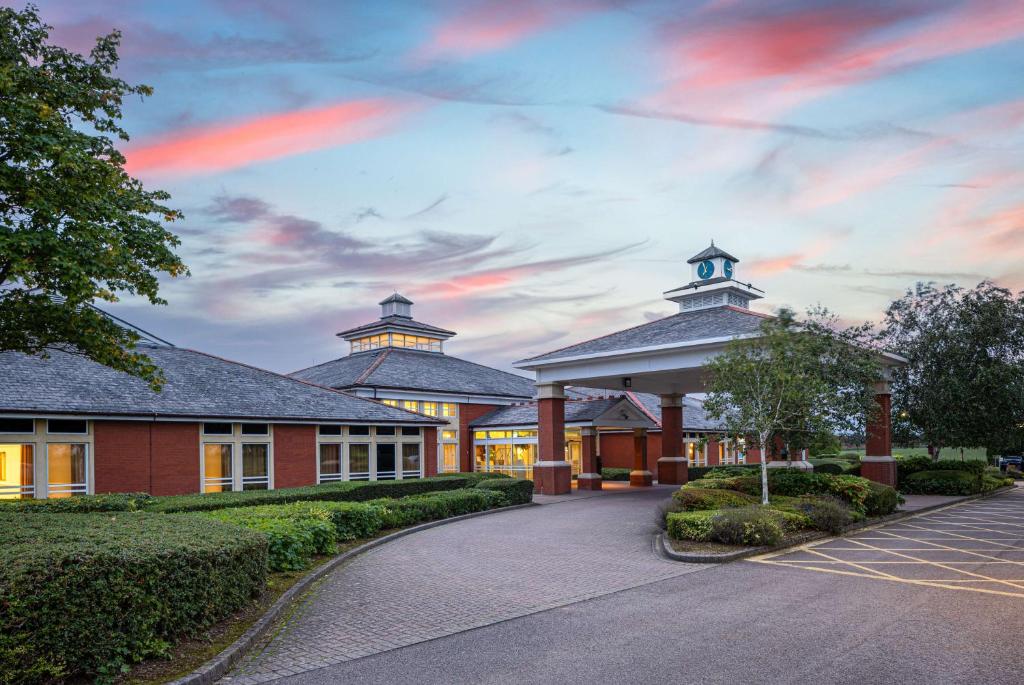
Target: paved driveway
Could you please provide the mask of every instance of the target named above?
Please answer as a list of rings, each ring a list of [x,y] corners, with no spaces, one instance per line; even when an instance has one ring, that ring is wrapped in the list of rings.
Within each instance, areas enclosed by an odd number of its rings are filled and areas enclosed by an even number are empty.
[[[329,575],[306,599],[281,631],[239,665],[230,676],[233,684],[263,682],[355,659],[701,570],[704,566],[669,562],[652,553],[656,505],[670,495],[672,487],[638,490],[619,490],[585,498],[538,498],[548,504],[465,520],[420,532],[372,550]]]

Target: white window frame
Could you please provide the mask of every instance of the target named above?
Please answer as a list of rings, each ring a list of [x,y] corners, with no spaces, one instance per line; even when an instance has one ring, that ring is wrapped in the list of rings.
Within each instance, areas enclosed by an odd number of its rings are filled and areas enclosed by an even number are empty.
[[[268,422],[244,422],[248,423],[267,423],[268,430],[266,435],[242,435],[240,422],[210,421],[200,423],[199,468],[199,493],[205,493],[207,482],[205,467],[205,445],[231,445],[231,491],[243,491],[246,485],[265,482],[267,491],[274,489],[274,425]],[[267,445],[267,477],[243,476],[244,462],[244,445]],[[231,423],[232,429],[231,434],[217,434],[207,435],[204,431],[204,423]],[[319,452],[316,458],[319,462]]]
[[[459,449],[459,431],[454,428],[439,428],[437,432],[438,436],[437,465],[437,473],[459,473],[461,468]],[[453,446],[455,451],[455,460],[454,469],[447,468],[444,452],[446,446]],[[450,433],[455,436],[452,438],[445,438],[445,433]]]
[[[50,417],[60,420],[86,420],[86,433],[48,433],[48,419],[18,415],[4,418],[31,419],[33,423],[33,433],[1,433],[0,443],[9,444],[33,445],[33,473],[34,483],[32,496],[37,499],[49,498],[49,444],[84,444],[86,448],[86,485],[85,492],[75,492],[75,494],[94,494],[95,474],[94,443],[95,421],[86,417],[75,416],[61,417]]]
[[[321,435],[317,429],[317,445],[314,457],[316,461],[317,484],[322,483],[353,480],[378,480],[380,472],[377,465],[378,446],[384,444],[395,444],[395,463],[394,480],[421,478],[425,476],[425,432],[420,425],[418,435],[412,436],[402,435],[402,425],[381,424],[382,426],[394,429],[395,435],[378,435],[377,426],[369,426],[369,435],[353,435],[351,431],[352,426],[342,426],[342,435]],[[320,447],[324,444],[339,444],[341,451],[341,476],[325,478],[320,470]],[[368,444],[369,455],[368,471],[355,476],[351,468],[352,446]],[[419,448],[419,469],[406,471],[402,467],[404,444],[417,444]]]
[[[66,495],[70,496],[91,494],[92,490],[92,452],[90,443],[83,441],[47,441],[46,446],[45,458],[46,474],[46,488],[47,498],[59,495]],[[66,483],[52,484],[49,479],[50,448],[56,445],[81,445],[83,449],[85,462],[85,483]],[[83,435],[77,433],[64,435]]]

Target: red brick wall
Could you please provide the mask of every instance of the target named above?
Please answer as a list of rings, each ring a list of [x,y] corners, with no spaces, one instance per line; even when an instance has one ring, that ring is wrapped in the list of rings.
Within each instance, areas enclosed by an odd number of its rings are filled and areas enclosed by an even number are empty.
[[[149,423],[152,434],[152,495],[165,495],[186,494],[200,492],[199,424],[195,423]],[[100,457],[96,460],[98,466]]]
[[[876,394],[875,399],[879,406],[879,414],[868,422],[865,450],[865,456],[891,456],[891,394]]]
[[[98,493],[121,492],[148,492],[151,487],[150,438],[150,422],[114,421],[93,421],[94,439],[94,470],[95,482],[94,491]]]
[[[438,458],[437,457],[438,444],[437,429],[433,427],[423,428],[423,457],[424,475],[427,477],[437,475]]]
[[[274,488],[281,488],[314,485],[316,481],[316,462],[317,458],[316,435],[317,426],[311,425],[285,424],[274,424],[273,433]]]
[[[602,466],[612,468],[633,468],[634,444],[632,431],[612,433],[606,432],[600,433],[600,453]],[[655,473],[657,466],[657,460],[661,453],[661,431],[654,432],[649,431],[647,435],[647,457],[648,469]]]
[[[538,401],[538,461],[561,461],[565,460],[564,414],[565,398],[543,398]]]
[[[469,423],[486,414],[496,409],[498,405],[472,404],[458,404],[459,416],[459,440],[460,472],[472,472],[474,468],[473,441],[472,432],[469,427]]]

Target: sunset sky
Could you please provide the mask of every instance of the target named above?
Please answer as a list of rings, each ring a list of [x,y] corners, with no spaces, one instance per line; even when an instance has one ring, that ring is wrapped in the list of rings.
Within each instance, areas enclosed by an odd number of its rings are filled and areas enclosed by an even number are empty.
[[[628,0],[377,2],[243,0],[146,2],[42,1],[39,8],[57,43],[86,52],[96,36],[117,28],[123,32],[121,77],[154,86],[154,97],[126,103],[128,169],[152,188],[166,188],[187,218],[174,225],[191,278],[164,282],[165,308],[128,300],[107,308],[173,342],[286,373],[348,352],[333,333],[378,317],[377,303],[395,289],[415,301],[415,318],[458,331],[448,352],[508,369],[511,361],[674,312],[660,293],[689,281],[688,257],[714,242],[739,257],[736,276],[768,291],[758,310],[824,304],[852,323],[879,318],[887,303],[919,279],[973,285],[983,278],[1024,289],[1024,3],[1018,0],[632,2]]]

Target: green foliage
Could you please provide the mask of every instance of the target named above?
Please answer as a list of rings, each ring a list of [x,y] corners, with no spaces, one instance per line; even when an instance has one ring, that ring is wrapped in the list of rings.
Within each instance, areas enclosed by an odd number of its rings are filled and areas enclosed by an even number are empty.
[[[847,469],[838,464],[826,462],[824,463],[817,463],[813,464],[814,469],[814,473],[819,474],[840,475],[846,472]]]
[[[758,546],[774,545],[781,542],[785,531],[779,519],[779,512],[774,512],[761,504],[747,507],[723,510],[715,514],[711,520],[711,539],[726,544]]]
[[[913,456],[896,459],[897,475],[897,481],[902,490],[904,482],[913,474],[924,471],[946,470],[951,471],[963,471],[980,478],[986,468],[986,463],[982,461],[971,461],[945,460],[935,461],[927,456]]]
[[[185,275],[187,270],[173,250],[180,241],[162,225],[181,217],[180,213],[161,204],[170,198],[164,191],[148,191],[124,170],[125,160],[112,139],[129,140],[120,123],[122,102],[126,96],[148,96],[152,91],[147,85],[131,85],[112,76],[118,65],[119,32],[100,37],[88,58],[47,42],[50,28],[41,22],[34,6],[22,10],[0,7],[0,93],[0,271],[0,350],[16,350],[34,354],[56,349],[72,349],[104,365],[139,376],[158,389],[163,379],[158,369],[134,347],[139,337],[90,306],[94,300],[116,301],[119,292],[143,296],[156,305],[164,302],[158,295],[160,274]]]
[[[805,498],[800,508],[815,529],[835,534],[839,534],[853,521],[854,517],[850,507],[840,499],[830,496]]]
[[[755,497],[731,490],[723,489],[683,488],[673,493],[673,498],[677,504],[680,511],[706,510],[750,505],[758,501]]]
[[[267,540],[261,535],[215,522],[186,516],[166,516],[141,513],[64,515],[41,513],[31,517],[0,513],[0,644],[0,681],[6,685],[58,681],[83,677],[108,681],[125,665],[150,657],[166,655],[171,643],[182,635],[193,635],[238,610],[263,590],[267,571]]]
[[[630,469],[626,468],[609,467],[601,468],[601,475],[603,480],[612,481],[629,481]]]
[[[954,445],[984,446],[994,453],[1020,443],[1024,414],[1024,363],[1024,297],[985,280],[971,290],[952,285],[941,287],[922,283],[888,308],[880,339],[887,348],[906,357],[910,363],[893,369],[894,430],[905,441],[923,441],[935,447]]]
[[[464,474],[457,476],[442,476],[429,478],[388,481],[349,481],[302,487],[271,490],[259,490],[158,497],[145,508],[149,511],[169,513],[176,512],[207,511],[233,507],[243,507],[304,501],[364,501],[386,497],[401,497],[428,492],[451,490],[469,487],[485,479]]]
[[[909,474],[900,484],[900,491],[909,494],[940,495],[968,495],[986,492],[999,487],[1003,484],[1003,479],[995,478],[985,475],[983,471],[978,473],[960,469],[940,468],[938,469],[918,471]],[[1013,479],[1007,479],[1011,485]]]
[[[809,457],[814,457],[833,456],[840,452],[842,447],[841,440],[833,433],[824,431],[813,436],[808,442],[807,447]]]
[[[888,515],[895,512],[901,500],[901,498],[896,489],[886,485],[872,481],[868,481],[870,493],[864,502],[864,513],[871,517]]]
[[[431,478],[458,478],[467,480],[471,486],[481,481],[498,479],[511,480],[513,476],[494,472],[460,472],[441,474]]]
[[[115,493],[107,494],[77,496],[62,498],[7,500],[0,500],[0,514],[7,513],[77,513],[100,512],[127,512],[141,510],[155,498],[146,493]]]
[[[475,486],[476,488],[494,491],[502,494],[507,504],[512,505],[529,504],[532,500],[534,485],[531,480],[511,479],[490,479],[479,481]]]
[[[690,512],[667,513],[667,532],[670,538],[678,540],[709,541],[711,537],[711,521],[715,511],[693,511]]]

